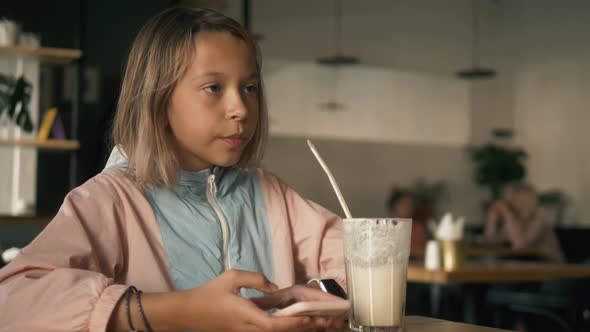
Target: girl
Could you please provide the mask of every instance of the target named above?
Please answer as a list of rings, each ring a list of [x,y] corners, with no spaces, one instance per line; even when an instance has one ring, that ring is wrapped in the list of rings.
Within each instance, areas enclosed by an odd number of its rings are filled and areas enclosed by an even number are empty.
[[[114,143],[127,155],[125,161],[112,166],[68,194],[57,215],[38,237],[10,264],[0,271],[0,331],[121,331],[134,330],[265,331],[293,331],[339,327],[343,320],[311,319],[307,317],[273,317],[266,310],[305,300],[335,300],[333,296],[308,287],[292,285],[313,278],[330,277],[344,283],[341,223],[337,216],[300,196],[271,174],[260,170],[246,171],[245,167],[260,159],[267,130],[267,120],[257,47],[248,34],[237,22],[212,11],[173,8],[150,19],[137,36],[129,55],[113,130]]]

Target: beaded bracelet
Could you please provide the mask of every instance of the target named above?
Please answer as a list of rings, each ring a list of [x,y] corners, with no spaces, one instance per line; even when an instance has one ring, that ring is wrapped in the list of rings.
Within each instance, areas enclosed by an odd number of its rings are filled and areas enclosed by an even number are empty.
[[[139,292],[137,288],[133,286],[129,286],[125,292],[125,310],[128,324],[130,332],[140,332],[136,330],[135,329],[132,322],[130,311],[130,298],[132,293],[137,294]]]
[[[141,290],[137,292],[137,302],[140,315],[141,318],[148,332],[152,332],[153,331],[146,318],[144,312],[141,301],[141,296],[142,292]]]

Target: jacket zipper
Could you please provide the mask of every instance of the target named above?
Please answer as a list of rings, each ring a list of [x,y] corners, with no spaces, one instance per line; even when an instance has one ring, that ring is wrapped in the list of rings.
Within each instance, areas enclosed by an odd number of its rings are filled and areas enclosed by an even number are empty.
[[[217,192],[217,189],[215,181],[215,174],[211,174],[208,178],[207,192],[206,193],[208,202],[214,210],[219,220],[221,227],[222,231],[223,243],[223,250],[224,270],[228,270],[231,269],[231,262],[229,250],[229,227],[227,221],[215,199],[215,196]]]

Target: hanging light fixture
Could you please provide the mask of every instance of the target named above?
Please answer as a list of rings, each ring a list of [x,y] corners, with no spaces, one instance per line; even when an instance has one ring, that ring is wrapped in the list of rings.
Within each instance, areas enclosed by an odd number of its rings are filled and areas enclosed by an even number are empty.
[[[471,0],[472,18],[472,66],[469,68],[460,70],[456,72],[456,76],[460,79],[471,80],[475,80],[490,79],[495,77],[497,73],[494,69],[481,67],[479,65],[479,17],[479,8],[478,4],[479,0]]]
[[[360,63],[360,59],[356,56],[343,54],[341,46],[342,46],[342,7],[341,0],[335,0],[334,30],[335,32],[335,53],[331,55],[320,57],[316,60],[320,65],[333,66],[343,66],[354,65]]]
[[[355,56],[342,54],[342,7],[341,0],[334,0],[334,13],[335,53],[330,55],[317,58],[317,63],[322,66],[332,67],[333,75],[332,95],[328,101],[320,103],[320,109],[331,112],[336,112],[344,110],[345,106],[338,100],[337,96],[339,88],[338,85],[340,77],[340,67],[355,65],[360,63],[360,59]]]

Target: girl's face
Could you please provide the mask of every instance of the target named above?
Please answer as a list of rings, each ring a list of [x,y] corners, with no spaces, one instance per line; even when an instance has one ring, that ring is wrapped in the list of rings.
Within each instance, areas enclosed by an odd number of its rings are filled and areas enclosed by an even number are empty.
[[[178,81],[172,95],[168,113],[169,124],[174,137],[181,168],[191,171],[203,170],[214,165],[227,167],[237,164],[244,149],[253,136],[257,125],[259,112],[258,88],[259,84],[255,57],[252,51],[244,41],[226,32],[200,32],[195,39],[195,50],[192,62],[183,78]]]
[[[522,221],[529,221],[535,214],[537,208],[535,194],[529,192],[523,191],[512,193],[509,199],[509,205],[512,209],[518,219]]]

